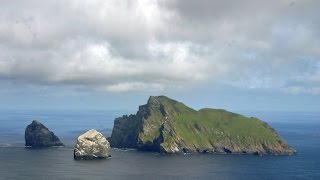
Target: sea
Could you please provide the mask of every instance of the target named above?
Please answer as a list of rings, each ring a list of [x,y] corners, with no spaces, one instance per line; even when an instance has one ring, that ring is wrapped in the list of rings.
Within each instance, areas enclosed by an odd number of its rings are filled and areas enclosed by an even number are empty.
[[[141,152],[134,150],[128,150],[112,149],[111,153],[112,157],[105,160],[73,160],[73,148],[79,135],[90,129],[96,129],[106,136],[111,136],[113,122],[116,117],[135,112],[122,110],[117,111],[77,110],[50,110],[1,110],[0,115],[0,179],[30,179],[34,180],[41,179],[82,179],[86,180],[105,179],[155,180],[160,179],[170,180],[181,179],[223,179],[228,180],[247,179],[320,179],[320,112],[291,112],[269,111],[241,111],[237,112],[250,117],[257,117],[265,121],[275,128],[281,136],[287,140],[289,144],[295,148],[298,153],[292,156],[265,156],[222,154],[209,154],[163,155],[151,152]],[[24,135],[25,127],[34,120],[39,120],[55,133],[66,146],[43,149],[33,149],[24,147]]]

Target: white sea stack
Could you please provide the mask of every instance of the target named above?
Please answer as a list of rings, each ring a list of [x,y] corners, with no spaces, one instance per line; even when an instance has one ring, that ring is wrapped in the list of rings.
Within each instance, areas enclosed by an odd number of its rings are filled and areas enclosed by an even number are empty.
[[[74,150],[74,159],[89,159],[102,158],[106,158],[110,157],[110,145],[107,139],[99,132],[94,129],[92,129],[83,134],[79,136],[76,144]]]

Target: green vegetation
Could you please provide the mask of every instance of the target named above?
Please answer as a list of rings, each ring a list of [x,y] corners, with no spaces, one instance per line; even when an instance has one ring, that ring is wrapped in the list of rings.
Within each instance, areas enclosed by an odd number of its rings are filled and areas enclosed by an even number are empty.
[[[236,142],[241,144],[243,143],[247,144],[246,139],[250,138],[263,141],[267,141],[271,143],[275,143],[281,139],[270,128],[266,128],[266,124],[263,122],[255,118],[248,118],[238,114],[228,112],[224,110],[212,109],[201,109],[200,111],[192,113],[185,114],[178,116],[174,119],[174,124],[176,128],[177,133],[189,144],[194,144],[201,147],[206,147],[207,145],[219,143],[223,142],[227,138],[229,138]]]
[[[173,118],[180,115],[184,114],[195,113],[196,111],[192,109],[177,101],[168,98],[164,96],[160,96],[156,97],[151,96],[149,99],[147,108],[148,108],[150,116],[148,116],[144,122],[144,127],[143,132],[140,133],[140,140],[144,142],[151,141],[152,141],[157,138],[160,134],[159,129],[164,122],[164,121],[168,121]]]
[[[140,106],[136,115],[124,116],[115,120],[115,124],[111,138],[110,137],[111,146],[118,147],[124,147],[137,148],[140,150],[157,151],[167,153],[200,152],[219,152],[273,154],[292,154],[296,151],[290,147],[268,124],[256,118],[250,118],[234,113],[219,109],[213,109],[205,108],[198,111],[188,107],[182,103],[163,96],[151,96],[146,105]]]

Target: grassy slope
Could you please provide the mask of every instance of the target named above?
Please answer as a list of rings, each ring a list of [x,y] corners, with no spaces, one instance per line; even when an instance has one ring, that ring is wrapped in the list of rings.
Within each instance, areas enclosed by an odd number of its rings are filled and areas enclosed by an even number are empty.
[[[226,137],[230,138],[234,142],[240,145],[244,146],[250,144],[255,143],[255,141],[264,141],[272,144],[276,143],[281,139],[270,129],[265,127],[265,123],[255,118],[248,118],[241,115],[225,111],[226,110],[210,109],[203,109],[199,111],[194,113],[184,114],[175,118],[174,121],[177,133],[190,145],[195,145],[198,147],[204,147],[209,146],[213,144],[220,143],[224,141]]]
[[[165,137],[164,144],[170,145],[177,137],[172,136],[179,136],[178,138],[182,139],[189,147],[211,147],[215,144],[223,144],[226,139],[230,139],[234,143],[241,148],[258,144],[265,142],[269,144],[278,144],[278,142],[282,140],[273,130],[267,127],[265,123],[258,119],[254,118],[250,118],[223,110],[206,108],[196,111],[177,101],[168,98],[164,96],[160,96],[156,97],[151,97],[150,115],[145,121],[145,131],[140,133],[140,139],[144,141],[151,141],[151,142],[159,136],[159,127],[163,124],[165,115],[169,117],[165,125],[174,127],[176,134],[171,135],[167,132],[163,133]]]
[[[150,115],[144,122],[144,131],[139,134],[140,138],[143,142],[150,141],[152,142],[155,139],[159,136],[159,129],[165,120],[165,116],[169,117],[168,118],[168,119],[172,119],[177,116],[184,114],[195,113],[196,111],[192,109],[177,101],[171,99],[164,96],[159,96],[155,97],[151,96],[148,102],[150,104],[149,109],[150,107]]]

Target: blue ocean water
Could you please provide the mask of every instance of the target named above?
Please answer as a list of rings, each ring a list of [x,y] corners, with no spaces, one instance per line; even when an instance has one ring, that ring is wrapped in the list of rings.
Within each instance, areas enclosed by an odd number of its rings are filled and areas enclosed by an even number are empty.
[[[320,179],[320,112],[239,112],[239,113],[260,118],[272,125],[299,153],[295,156],[268,156],[238,155],[212,155],[208,154],[196,155],[170,155],[166,156],[155,153],[146,153],[134,151],[112,150],[112,158],[107,160],[79,161],[73,160],[73,147],[78,136],[87,130],[94,128],[100,131],[107,136],[111,134],[114,118],[130,113],[135,111],[0,111],[0,179],[260,179]],[[41,121],[57,135],[66,146],[61,148],[31,149],[24,147],[24,129],[34,119]]]

